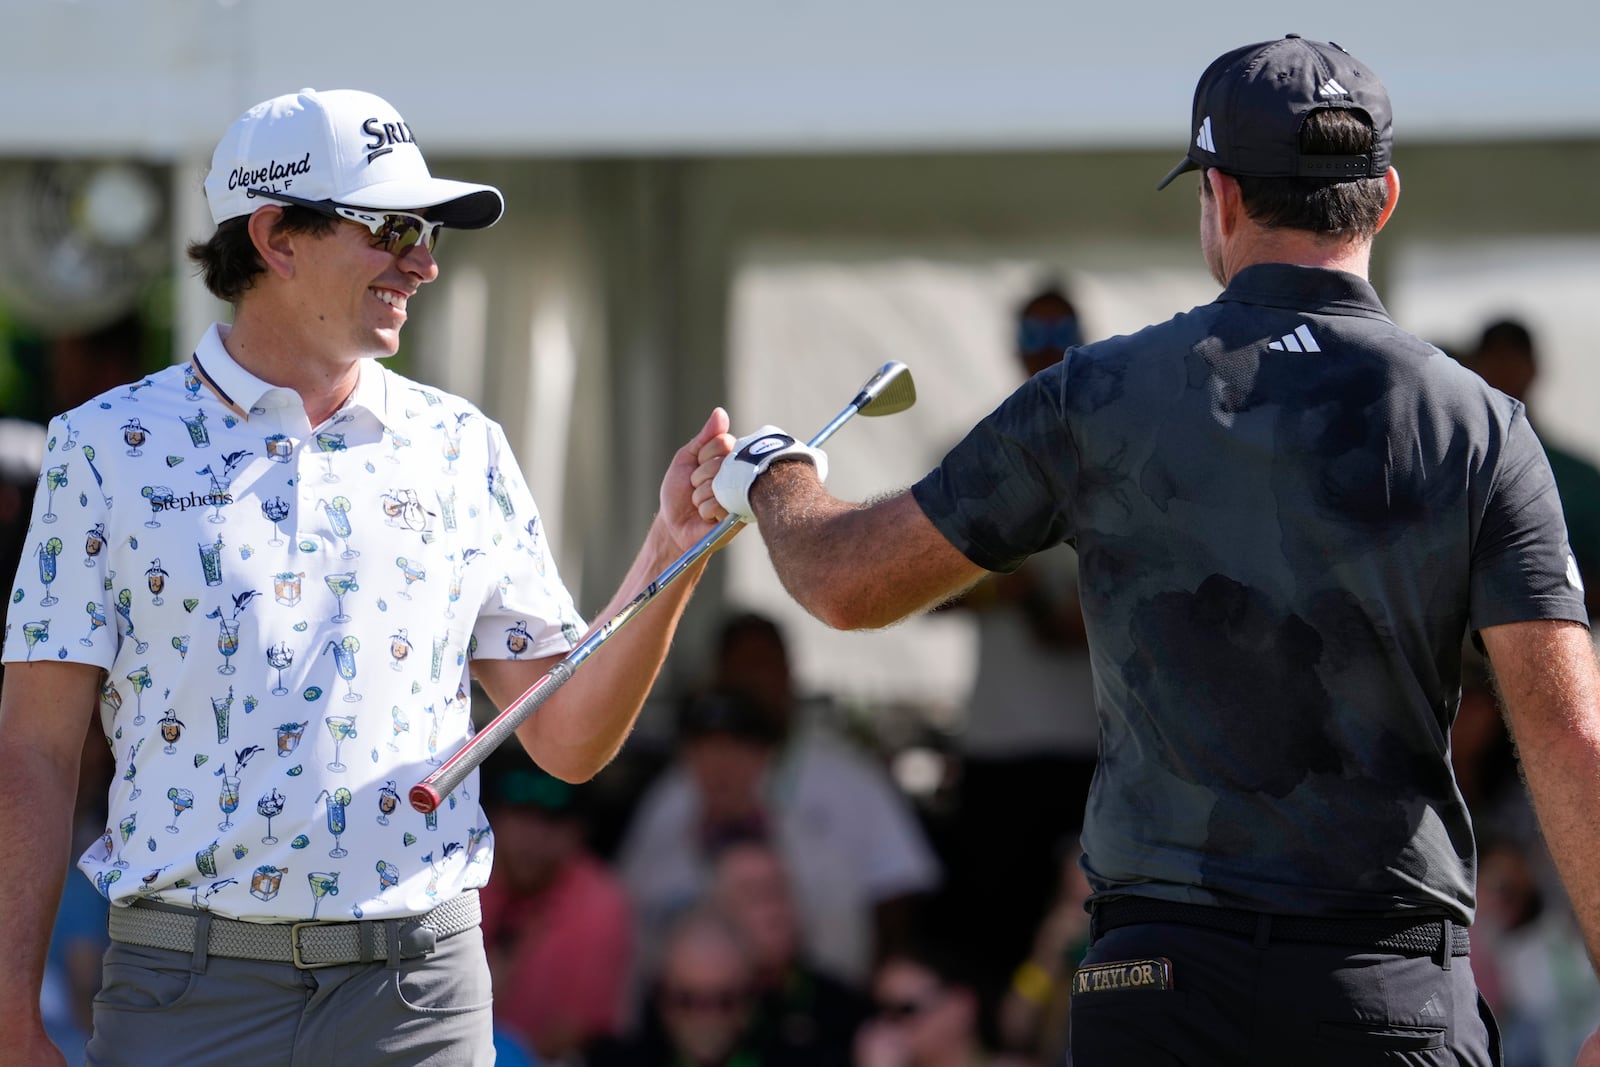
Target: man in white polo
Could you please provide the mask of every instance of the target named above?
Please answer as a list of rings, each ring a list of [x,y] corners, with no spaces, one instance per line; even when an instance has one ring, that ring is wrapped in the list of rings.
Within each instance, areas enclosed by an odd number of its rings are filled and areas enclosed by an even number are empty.
[[[38,988],[49,929],[68,860],[68,824],[82,738],[96,708],[117,762],[104,838],[76,862],[115,907],[89,1058],[97,1064],[491,1064],[489,986],[475,889],[487,880],[493,841],[476,797],[476,776],[426,818],[400,799],[470,735],[469,673],[504,707],[579,642],[586,627],[549,554],[538,510],[500,427],[468,402],[410,382],[375,361],[396,351],[411,298],[440,271],[432,253],[439,228],[486,228],[503,212],[497,189],[431,177],[410,127],[388,102],[365,92],[303,90],[250,108],[221,139],[205,187],[217,233],[189,249],[212,293],[234,305],[234,323],[210,328],[189,360],[54,419],[27,551],[9,608],[0,749],[29,817],[18,820],[3,883],[14,964],[0,980],[0,1043],[10,1064],[60,1064],[38,1021]],[[588,778],[616,752],[656,674],[694,580],[676,584],[518,732],[533,758],[562,779]],[[726,514],[691,502],[692,475],[728,451],[727,416],[718,409],[673,459],[661,486],[661,508],[607,618]]]

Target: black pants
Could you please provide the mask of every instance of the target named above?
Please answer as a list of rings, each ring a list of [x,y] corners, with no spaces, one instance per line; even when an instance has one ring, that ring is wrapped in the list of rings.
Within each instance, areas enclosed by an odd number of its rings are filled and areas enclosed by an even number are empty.
[[[1160,966],[1085,971],[1072,996],[1069,1064],[1075,1067],[1358,1067],[1371,1064],[1499,1066],[1499,1030],[1477,990],[1467,957],[1416,956],[1371,952],[1339,946],[1268,940],[1263,946],[1252,938],[1189,925],[1148,923],[1115,928],[1094,941],[1084,967],[1140,960],[1170,960],[1170,983],[1162,983]]]

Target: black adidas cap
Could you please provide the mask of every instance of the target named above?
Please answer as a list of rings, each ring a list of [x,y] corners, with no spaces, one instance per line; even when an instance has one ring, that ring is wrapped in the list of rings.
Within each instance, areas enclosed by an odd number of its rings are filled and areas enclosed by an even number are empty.
[[[1313,42],[1292,34],[1280,40],[1246,46],[1221,55],[1202,74],[1195,91],[1188,155],[1156,186],[1160,189],[1185,172],[1213,166],[1231,175],[1258,177],[1307,177],[1337,180],[1353,180],[1384,175],[1391,162],[1392,123],[1389,96],[1376,75],[1337,44]],[[1376,133],[1373,151],[1359,155],[1301,155],[1297,142],[1307,115],[1323,108],[1349,108],[1364,113]]]

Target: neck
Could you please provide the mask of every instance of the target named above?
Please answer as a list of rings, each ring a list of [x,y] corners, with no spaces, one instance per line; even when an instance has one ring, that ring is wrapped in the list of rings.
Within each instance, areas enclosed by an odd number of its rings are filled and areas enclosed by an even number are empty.
[[[1229,283],[1238,272],[1250,266],[1267,263],[1286,264],[1343,271],[1366,279],[1369,275],[1371,243],[1369,239],[1346,240],[1328,238],[1307,232],[1247,226],[1230,242],[1224,254],[1225,284]]]
[[[357,386],[360,376],[360,356],[327,353],[313,334],[297,328],[298,317],[276,312],[246,300],[237,305],[234,324],[222,343],[229,354],[242,368],[272,385],[295,390],[300,395],[310,426],[319,426],[340,409]]]

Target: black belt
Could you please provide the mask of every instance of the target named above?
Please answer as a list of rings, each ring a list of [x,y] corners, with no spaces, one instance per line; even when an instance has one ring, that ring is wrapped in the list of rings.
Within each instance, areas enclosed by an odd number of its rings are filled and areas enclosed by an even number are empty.
[[[1252,938],[1261,946],[1276,941],[1326,944],[1413,956],[1440,956],[1447,942],[1451,956],[1468,956],[1470,948],[1469,932],[1447,916],[1409,917],[1329,918],[1273,915],[1259,912],[1122,895],[1091,904],[1091,940],[1096,940],[1112,929],[1138,924],[1165,923],[1197,926]]]

